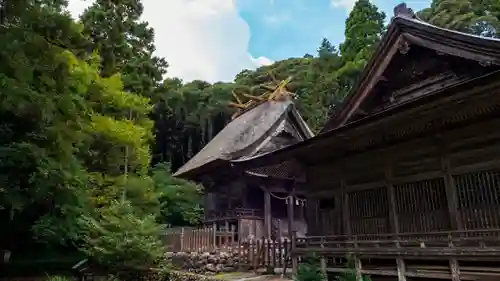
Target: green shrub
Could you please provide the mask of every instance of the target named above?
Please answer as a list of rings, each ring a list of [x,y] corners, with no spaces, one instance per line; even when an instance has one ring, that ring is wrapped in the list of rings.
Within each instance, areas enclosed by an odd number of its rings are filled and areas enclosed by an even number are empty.
[[[356,276],[356,272],[354,260],[353,261],[352,257],[348,256],[347,261],[345,265],[347,269],[346,271],[341,273],[340,275],[336,276],[336,280],[339,281],[371,281],[370,277],[365,275],[361,275],[361,280],[357,280]]]
[[[133,207],[127,202],[121,202],[118,201],[110,203],[108,207],[100,209],[100,219],[97,220],[91,217],[87,217],[82,221],[86,227],[87,231],[84,238],[84,243],[82,248],[83,252],[108,269],[109,273],[115,273],[125,268],[147,268],[153,266],[162,256],[164,252],[164,246],[158,236],[160,229],[156,223],[154,216],[142,216],[133,212]]]
[[[296,275],[294,279],[297,281],[322,281],[327,280],[327,276],[321,272],[321,268],[319,259],[314,253],[308,257],[300,264]]]

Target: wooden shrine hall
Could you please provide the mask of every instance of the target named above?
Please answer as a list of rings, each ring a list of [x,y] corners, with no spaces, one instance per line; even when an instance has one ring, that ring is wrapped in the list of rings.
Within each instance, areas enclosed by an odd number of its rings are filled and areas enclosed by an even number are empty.
[[[301,169],[295,161],[291,161],[249,169],[240,169],[232,163],[237,160],[242,163],[251,158],[307,139],[313,136],[311,131],[296,109],[292,100],[293,95],[285,87],[290,79],[270,85],[260,85],[266,90],[259,96],[243,95],[249,100],[243,104],[241,95],[233,93],[237,102],[230,104],[239,109],[231,122],[212,139],[212,140],[173,175],[202,183],[204,187],[204,203],[205,211],[204,224],[219,229],[236,230],[238,241],[263,237],[275,239],[290,236],[293,229],[303,236],[306,234],[304,190],[302,184],[304,180],[296,176],[296,170]],[[295,204],[286,204],[293,201]]]
[[[344,258],[349,255],[353,259],[357,275],[390,276],[399,280],[436,280],[481,280],[486,277],[500,281],[500,40],[479,37],[437,27],[419,20],[412,11],[402,4],[395,8],[395,14],[384,37],[365,69],[358,85],[330,119],[320,134],[307,140],[258,157],[241,164],[246,169],[294,160],[301,164],[307,185],[308,216],[308,232],[306,237],[298,240],[293,252],[294,258],[314,251],[323,257],[323,269],[334,273],[343,271]]]

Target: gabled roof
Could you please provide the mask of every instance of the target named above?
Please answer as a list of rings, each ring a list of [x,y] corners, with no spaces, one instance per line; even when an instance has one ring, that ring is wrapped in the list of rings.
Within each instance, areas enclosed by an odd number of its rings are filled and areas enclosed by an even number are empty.
[[[296,158],[300,158],[304,154],[310,154],[310,148],[319,144],[330,143],[332,138],[347,132],[390,117],[397,112],[406,110],[432,99],[437,99],[441,94],[451,95],[462,84],[454,85],[447,90],[438,89],[433,95],[428,95],[420,99],[413,100],[395,107],[390,108],[353,122],[349,122],[350,117],[361,103],[369,95],[371,90],[379,80],[382,74],[397,51],[405,43],[414,44],[443,53],[477,61],[486,65],[500,65],[500,40],[472,35],[442,28],[426,23],[416,18],[414,14],[403,3],[395,8],[395,16],[392,20],[384,37],[363,72],[361,80],[341,106],[326,124],[320,134],[304,141],[273,152],[260,155],[241,164],[247,168],[286,162]],[[470,82],[468,87],[473,87],[483,83],[490,83],[499,75],[498,71],[493,73],[476,78],[474,82]]]
[[[394,8],[395,14],[385,35],[379,45],[377,49],[362,73],[361,80],[340,107],[328,121],[320,133],[323,133],[346,124],[362,102],[367,98],[373,88],[377,83],[393,57],[400,49],[412,44],[433,50],[448,55],[460,57],[471,60],[477,61],[486,65],[495,64],[500,66],[500,40],[491,38],[487,38],[455,31],[442,28],[429,24],[418,19],[412,11],[403,3]]]
[[[296,109],[292,101],[288,100],[284,101],[277,101],[271,100],[263,103],[245,112],[233,120],[210,141],[203,149],[180,168],[173,176],[193,179],[214,169],[233,160],[243,159],[267,152],[273,147],[273,142],[278,135],[282,132],[286,132],[295,138],[297,143],[313,136],[311,131]],[[282,148],[280,146],[275,149]]]

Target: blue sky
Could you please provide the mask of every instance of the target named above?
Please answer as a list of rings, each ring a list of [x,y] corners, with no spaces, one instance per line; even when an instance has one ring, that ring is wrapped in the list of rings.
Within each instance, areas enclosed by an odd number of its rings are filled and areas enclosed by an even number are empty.
[[[252,34],[249,46],[249,50],[253,56],[265,56],[272,60],[280,60],[285,58],[301,56],[307,53],[315,54],[315,51],[323,37],[328,38],[333,44],[337,45],[343,41],[345,21],[348,14],[348,8],[341,5],[334,7],[331,0],[238,0],[237,4],[241,17],[249,24]],[[392,9],[402,1],[395,0],[377,0],[372,2],[385,12],[389,21],[393,13]],[[419,1],[406,1],[408,5],[416,11],[429,6],[430,1],[423,0]],[[349,5],[347,0],[345,4]]]
[[[142,19],[148,22],[155,30],[156,55],[164,57],[170,65],[166,76],[182,78],[185,82],[197,79],[210,82],[223,81],[232,81],[235,75],[245,69],[254,69],[260,66],[270,64],[275,61],[291,57],[301,57],[307,53],[314,54],[324,36],[336,45],[343,41],[345,19],[356,0],[142,0],[144,11]],[[68,9],[76,19],[93,1],[91,0],[69,0]],[[393,7],[402,2],[399,0],[371,0],[391,18]],[[405,2],[416,11],[428,6],[431,0],[409,0]]]

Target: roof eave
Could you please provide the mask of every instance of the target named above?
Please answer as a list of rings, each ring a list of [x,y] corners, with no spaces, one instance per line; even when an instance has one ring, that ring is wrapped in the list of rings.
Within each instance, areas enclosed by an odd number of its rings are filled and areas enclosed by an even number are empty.
[[[204,174],[208,173],[208,172],[221,166],[225,163],[228,163],[228,160],[216,159],[214,160],[209,162],[201,166],[188,170],[182,170],[180,169],[176,171],[173,175],[175,177],[182,178],[188,180],[196,181],[198,178]]]
[[[339,110],[336,111],[321,130],[320,135],[335,128],[340,125],[347,111],[351,106],[357,96],[353,93],[356,93],[366,84],[371,80],[374,70],[378,67],[378,63],[386,57],[384,55],[388,45],[395,44],[398,39],[400,35],[399,29],[397,25],[398,24],[394,24],[396,18],[393,18],[386,33],[377,47],[374,53],[370,59],[367,65],[362,72],[361,77],[361,81],[357,85],[351,92],[343,102]]]

